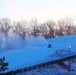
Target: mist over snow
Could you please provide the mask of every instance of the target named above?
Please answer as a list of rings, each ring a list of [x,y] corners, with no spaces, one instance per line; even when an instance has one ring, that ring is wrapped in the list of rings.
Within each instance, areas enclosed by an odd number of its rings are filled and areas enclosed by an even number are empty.
[[[24,38],[23,38],[17,34],[13,34],[9,36],[0,36],[0,51],[11,50],[15,49],[13,50],[18,49],[20,49],[26,47],[47,47],[48,46],[48,42],[46,41],[44,37],[39,36],[35,37],[31,36],[27,36]]]
[[[47,40],[43,37],[39,36],[35,37],[26,37],[25,39],[26,41],[25,42],[27,47],[48,47],[48,43],[49,44]]]
[[[0,36],[0,50],[5,50],[18,49],[23,47],[23,40],[19,35],[13,34],[13,35],[6,37],[8,36]]]

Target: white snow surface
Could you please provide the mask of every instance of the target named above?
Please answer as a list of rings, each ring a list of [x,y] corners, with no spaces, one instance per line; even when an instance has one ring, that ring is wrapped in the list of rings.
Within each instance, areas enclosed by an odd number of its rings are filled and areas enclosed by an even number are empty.
[[[47,50],[50,50],[50,48],[39,48],[31,47],[29,48],[28,46],[27,48],[19,49],[21,50],[17,50],[13,51],[15,50],[3,52],[0,54],[0,57],[5,56],[6,61],[10,64],[9,65],[8,68],[11,69],[17,68],[25,66],[26,67],[32,65],[37,64],[44,61],[45,59],[46,61],[46,58],[48,55],[47,56],[48,52]]]
[[[67,50],[67,46],[71,46],[71,51],[75,51],[76,53],[76,35],[68,35],[70,36],[57,37],[58,38],[47,39],[48,42],[51,43],[54,48],[59,49],[63,49]]]
[[[75,42],[76,38],[76,35],[69,35],[71,36],[66,36],[57,38],[47,39],[47,42],[44,38],[36,37],[37,38],[33,40],[32,41],[33,37],[31,38],[31,42],[28,38],[27,43],[28,46],[22,49],[14,50],[7,51],[3,52],[0,53],[0,58],[4,56],[5,56],[5,62],[6,60],[9,64],[8,67],[11,71],[11,69],[15,69],[23,67],[32,66],[30,65],[38,64],[38,63],[50,60],[53,60],[57,58],[53,57],[49,58],[49,55],[52,55],[55,51],[56,50],[63,50],[61,49],[66,50],[68,50],[67,46],[71,45],[69,46],[71,46],[71,51],[76,52],[75,48],[76,50],[76,40]],[[48,48],[48,41],[52,46],[52,48]],[[41,39],[38,39],[39,38]]]

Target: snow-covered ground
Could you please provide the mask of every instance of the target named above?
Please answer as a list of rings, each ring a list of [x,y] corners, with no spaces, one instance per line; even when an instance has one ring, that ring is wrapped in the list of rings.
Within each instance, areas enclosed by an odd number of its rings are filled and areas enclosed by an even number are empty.
[[[51,56],[55,53],[56,50],[63,50],[67,51],[68,50],[67,46],[71,46],[71,51],[76,52],[75,47],[76,43],[75,38],[76,40],[76,35],[69,35],[71,36],[66,36],[58,38],[50,39],[45,40],[43,37],[38,37],[34,38],[32,37],[27,39],[26,42],[27,40],[26,45],[28,45],[24,48],[16,50],[12,50],[3,52],[0,53],[0,58],[4,56],[5,56],[5,61],[6,61],[10,64],[8,66],[9,70],[13,70],[19,68],[30,66],[36,64],[44,62],[50,60],[48,59],[53,60],[57,58],[55,57],[48,57]],[[49,43],[53,46],[50,48],[48,48],[48,45]]]
[[[68,50],[67,47],[67,46],[71,46],[71,51],[75,51],[76,53],[76,40],[75,42],[76,38],[76,35],[68,35],[70,36],[57,37],[58,38],[47,39],[48,42],[51,43],[54,48],[58,49],[61,48],[59,49],[64,49]]]

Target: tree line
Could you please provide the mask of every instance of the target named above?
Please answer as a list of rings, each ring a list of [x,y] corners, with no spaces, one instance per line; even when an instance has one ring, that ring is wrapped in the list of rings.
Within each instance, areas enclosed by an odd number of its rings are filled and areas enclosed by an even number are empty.
[[[34,18],[28,22],[26,20],[24,21],[15,22],[11,22],[11,20],[7,18],[2,18],[4,19],[0,19],[0,36],[7,36],[8,37],[13,34],[16,34],[23,38],[23,39],[27,36],[35,36],[33,37],[38,36],[42,36],[46,38],[51,38],[63,36],[68,35],[75,34],[76,32],[76,26],[72,18],[66,18],[59,20],[56,22],[53,20],[49,20],[45,22],[41,23],[35,18]]]

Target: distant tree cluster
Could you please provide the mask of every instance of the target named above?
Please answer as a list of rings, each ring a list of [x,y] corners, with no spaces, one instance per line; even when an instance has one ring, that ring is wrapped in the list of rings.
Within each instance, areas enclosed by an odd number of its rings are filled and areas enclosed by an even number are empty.
[[[75,34],[76,32],[76,25],[74,24],[72,19],[71,18],[67,18],[57,21],[59,22],[52,21],[54,20],[49,20],[43,23],[39,23],[37,19],[33,18],[30,22],[25,21],[15,22],[11,23],[11,21],[7,18],[2,18],[4,19],[0,19],[0,36],[7,36],[8,37],[13,34],[16,34],[20,36],[24,39],[26,36],[32,36],[30,35],[35,36],[42,36],[46,38],[52,38],[61,36]]]
[[[41,23],[35,18],[34,18],[28,22],[25,20],[26,21],[15,22],[11,22],[10,19],[6,18],[2,18],[4,19],[0,19],[0,50],[6,50],[17,49],[25,47],[26,45],[25,46],[26,42],[25,37],[28,36],[34,36],[34,37],[38,36],[42,36],[46,38],[46,39],[49,38],[53,38],[63,36],[74,34],[76,33],[76,26],[72,19],[70,18],[68,18],[62,19],[57,22],[53,21],[54,20],[49,20],[43,23]]]

